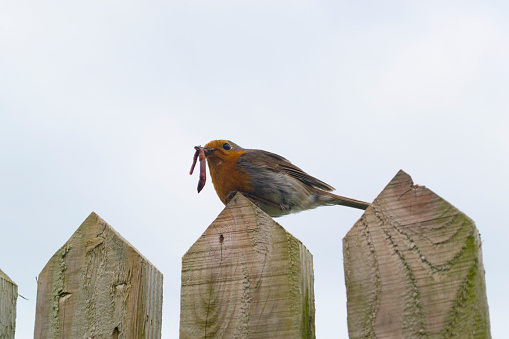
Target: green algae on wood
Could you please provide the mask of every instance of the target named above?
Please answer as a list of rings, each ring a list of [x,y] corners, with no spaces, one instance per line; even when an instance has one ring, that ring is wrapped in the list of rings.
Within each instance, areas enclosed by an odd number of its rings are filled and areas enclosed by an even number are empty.
[[[18,287],[0,268],[0,339],[14,339],[15,335],[16,313],[16,306],[18,294]]]
[[[391,338],[395,337],[416,338],[490,338],[489,314],[485,288],[485,281],[479,234],[473,221],[446,201],[425,187],[414,185],[410,176],[401,170],[375,200],[343,239],[345,280],[347,289],[348,324],[350,338]]]

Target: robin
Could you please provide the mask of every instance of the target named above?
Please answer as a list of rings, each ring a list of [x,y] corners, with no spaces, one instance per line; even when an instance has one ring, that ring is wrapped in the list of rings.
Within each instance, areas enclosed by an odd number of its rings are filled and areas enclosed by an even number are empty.
[[[191,175],[199,155],[201,168],[200,179],[198,187],[198,193],[205,184],[205,158],[208,164],[214,187],[221,201],[226,204],[238,191],[251,200],[272,217],[276,217],[315,208],[319,206],[342,205],[365,210],[370,205],[365,202],[340,196],[330,193],[335,188],[308,174],[281,156],[266,151],[254,149],[245,149],[228,140],[214,140],[205,145],[205,147],[195,146],[196,151],[191,173]]]

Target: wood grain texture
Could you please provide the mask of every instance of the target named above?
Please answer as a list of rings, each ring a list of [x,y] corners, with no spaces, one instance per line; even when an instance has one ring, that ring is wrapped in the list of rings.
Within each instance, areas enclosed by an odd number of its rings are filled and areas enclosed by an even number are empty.
[[[348,324],[350,338],[491,338],[480,237],[473,221],[464,214],[424,186],[414,185],[410,176],[401,170],[377,198],[343,239],[345,277],[347,290]]]
[[[34,338],[160,338],[162,317],[162,274],[146,259],[108,224],[93,212],[65,244],[53,256],[39,275],[38,282],[36,317]]]
[[[15,335],[16,313],[16,305],[18,294],[18,288],[16,284],[0,269],[0,339],[14,339]]]
[[[201,338],[315,338],[314,316],[315,312],[314,303],[312,256],[302,243],[287,232],[271,218],[242,195],[238,193],[183,257],[182,268],[180,338],[196,339]]]

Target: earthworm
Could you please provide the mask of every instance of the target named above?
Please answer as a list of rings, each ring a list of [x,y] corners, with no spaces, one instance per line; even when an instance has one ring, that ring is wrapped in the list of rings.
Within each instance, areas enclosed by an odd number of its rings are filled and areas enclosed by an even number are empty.
[[[196,151],[193,158],[193,162],[191,167],[190,174],[192,174],[196,165],[197,160],[199,157],[200,163],[200,174],[199,178],[198,187],[197,186],[198,193],[202,190],[205,185],[206,181],[206,163],[205,152],[204,148],[200,146],[195,146]]]
[[[194,155],[192,164],[189,175],[192,175],[198,158],[201,147],[200,146],[196,146],[196,151]]]

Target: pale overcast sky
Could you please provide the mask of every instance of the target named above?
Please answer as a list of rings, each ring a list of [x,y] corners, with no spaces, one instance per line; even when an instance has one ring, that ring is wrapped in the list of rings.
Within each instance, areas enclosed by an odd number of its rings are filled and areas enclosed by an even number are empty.
[[[163,338],[178,337],[181,258],[223,208],[209,181],[200,195],[196,194],[197,175],[188,176],[195,145],[221,138],[229,139],[244,147],[265,149],[283,155],[304,170],[337,188],[338,194],[371,202],[401,168],[412,176],[416,184],[425,185],[472,218],[481,232],[493,338],[501,338],[508,334],[509,275],[505,252],[509,230],[504,214],[508,205],[509,179],[509,3],[501,1],[145,1],[20,1],[0,3],[0,226],[0,267],[19,287],[18,311],[16,339],[33,337],[37,285],[35,279],[51,256],[65,243],[90,212],[95,211],[151,261],[164,275]],[[363,212],[341,207],[325,207],[275,220],[304,243],[314,256],[317,338],[347,337],[346,302],[342,254],[342,238]]]

